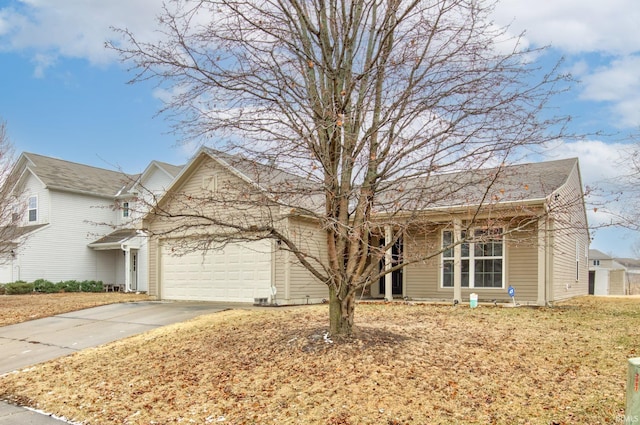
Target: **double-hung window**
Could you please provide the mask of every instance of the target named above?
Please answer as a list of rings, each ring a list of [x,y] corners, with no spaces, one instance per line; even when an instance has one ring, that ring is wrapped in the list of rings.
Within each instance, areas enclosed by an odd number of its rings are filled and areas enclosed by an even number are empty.
[[[460,260],[461,274],[461,286],[471,288],[504,288],[504,246],[502,229],[496,228],[489,229],[475,229],[471,231],[473,236],[461,244],[461,256]],[[454,266],[455,262],[453,245],[454,241],[453,231],[444,230],[442,234],[443,253],[442,258],[442,287],[454,287]],[[467,239],[467,234],[463,231],[461,235],[462,240]]]
[[[38,219],[37,214],[38,204],[38,200],[37,196],[32,196],[28,198],[28,221],[29,223],[33,223],[37,222]]]
[[[129,202],[123,202],[122,207],[122,217],[125,218],[129,217],[130,213],[129,206]]]

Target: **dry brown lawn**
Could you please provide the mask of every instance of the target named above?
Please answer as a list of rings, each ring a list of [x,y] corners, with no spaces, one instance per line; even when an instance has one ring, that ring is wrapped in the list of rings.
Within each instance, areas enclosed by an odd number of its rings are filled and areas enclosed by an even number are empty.
[[[263,424],[623,424],[627,358],[640,356],[640,300],[585,297],[552,309],[479,307],[387,304],[359,305],[356,310],[359,337],[337,343],[325,339],[327,305],[292,309],[235,310],[200,317],[0,377],[0,396],[87,424]]]
[[[101,305],[133,301],[150,300],[147,295],[111,292],[107,293],[70,293],[48,294],[8,295],[0,295],[0,326],[18,323],[26,321]]]

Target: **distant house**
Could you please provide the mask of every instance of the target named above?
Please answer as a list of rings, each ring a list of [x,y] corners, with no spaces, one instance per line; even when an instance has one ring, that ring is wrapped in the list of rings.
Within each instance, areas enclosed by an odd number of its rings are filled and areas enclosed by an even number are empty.
[[[589,294],[596,295],[627,295],[628,287],[626,280],[626,267],[607,255],[598,250],[589,249]]]
[[[625,268],[625,294],[630,295],[640,295],[640,259],[624,258],[615,258],[615,261],[620,264]]]
[[[393,258],[407,258],[422,251],[446,248],[462,226],[472,232],[460,249],[443,249],[440,255],[413,263],[372,284],[366,296],[374,298],[407,298],[417,300],[468,300],[472,292],[478,294],[480,300],[509,301],[508,286],[514,286],[518,303],[542,305],[588,293],[588,249],[589,239],[580,173],[577,159],[508,166],[497,178],[495,171],[467,172],[444,175],[438,179],[464,188],[456,198],[423,213],[429,216],[430,227],[417,229],[404,235],[389,255]],[[215,199],[225,187],[240,191],[242,187],[276,184],[284,177],[282,171],[205,148],[199,151],[176,178],[159,204],[166,216],[150,214],[144,219],[144,228],[154,235],[149,245],[149,293],[162,299],[251,302],[257,299],[268,299],[277,304],[317,303],[328,297],[328,289],[301,265],[290,252],[282,248],[277,240],[265,240],[229,242],[223,248],[180,253],[180,247],[185,238],[202,241],[203,247],[212,239],[205,222],[195,234],[184,230],[172,233],[168,230],[180,223],[170,212],[195,207],[195,199]],[[270,215],[318,259],[326,258],[325,234],[312,218],[277,209],[262,212]],[[496,180],[490,208],[474,208],[479,197],[487,195],[481,185],[472,182],[487,181],[492,175]],[[224,202],[204,202],[196,206],[203,214],[224,215]],[[391,224],[384,233],[396,231]]]
[[[17,225],[22,231],[11,257],[0,266],[0,283],[20,280],[31,281],[42,278],[55,282],[65,280],[98,280],[132,291],[147,291],[147,251],[146,236],[137,227],[139,217],[138,198],[139,189],[144,186],[147,193],[161,194],[179,171],[180,167],[153,161],[141,175],[133,175],[24,152],[18,159],[12,172],[20,175],[13,192],[20,193],[27,206],[26,212]]]

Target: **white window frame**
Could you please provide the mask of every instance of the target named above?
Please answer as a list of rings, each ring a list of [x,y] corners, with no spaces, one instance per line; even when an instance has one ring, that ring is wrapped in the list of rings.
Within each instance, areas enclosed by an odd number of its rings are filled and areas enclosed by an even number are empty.
[[[122,203],[122,216],[123,218],[127,218],[130,217],[130,205],[129,201],[126,201]]]
[[[504,289],[506,280],[506,268],[504,228],[496,227],[491,229],[481,228],[475,228],[470,230],[474,235],[478,232],[494,231],[499,232],[500,236],[499,241],[501,246],[500,255],[478,255],[478,251],[476,245],[488,243],[485,241],[476,241],[472,239],[462,244],[461,249],[461,254],[462,280],[461,285],[463,288],[484,289]],[[476,286],[476,261],[486,261],[496,260],[500,260],[501,286]],[[452,268],[454,260],[454,250],[452,246],[451,248],[444,250],[441,256],[441,272],[440,287],[443,289],[453,288],[453,272]],[[453,230],[449,229],[443,229],[441,233],[442,249],[446,248],[444,239],[453,240]],[[449,273],[449,280],[451,284],[445,286],[445,275]],[[444,262],[449,262],[449,272]],[[451,235],[446,237],[444,233],[448,233]],[[462,236],[464,239],[465,235],[463,230]],[[496,273],[492,271],[488,273]]]
[[[580,277],[580,241],[576,238],[575,244],[576,252],[575,250],[576,270],[576,274],[575,278],[576,282],[578,282]]]
[[[28,199],[27,212],[27,219],[28,223],[37,223],[38,221],[38,199],[37,195],[33,195],[35,196],[30,196]],[[34,213],[34,217],[32,220],[32,214],[31,216],[32,211]],[[33,204],[32,206],[32,202],[33,200]]]

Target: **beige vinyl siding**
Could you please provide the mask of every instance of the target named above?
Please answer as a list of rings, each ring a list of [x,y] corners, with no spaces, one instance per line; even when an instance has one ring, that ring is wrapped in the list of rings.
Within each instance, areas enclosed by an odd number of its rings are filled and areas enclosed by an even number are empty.
[[[471,293],[476,293],[481,301],[510,301],[507,291],[508,286],[512,285],[516,291],[516,300],[521,303],[536,303],[538,291],[538,259],[537,232],[535,227],[526,232],[519,232],[517,240],[510,236],[506,236],[504,254],[505,288],[462,288],[462,294],[463,300],[468,300]],[[436,257],[411,264],[404,268],[404,287],[405,295],[412,299],[443,300],[453,300],[453,288],[442,288],[441,283],[441,265],[442,257],[438,254]],[[405,246],[405,254],[411,258],[416,258],[416,253],[409,250],[417,250],[419,246],[430,247],[432,251],[441,245],[441,231],[435,231],[425,235],[417,236],[412,239],[412,243]],[[372,285],[372,297],[380,296],[377,282]],[[422,255],[427,254],[424,248]]]
[[[288,274],[286,262],[288,255],[285,251],[279,248],[277,244],[272,257],[273,259],[273,284],[277,290],[276,299],[278,303],[280,299],[286,299],[287,276]]]
[[[160,298],[158,283],[159,285],[158,277],[161,272],[159,265],[160,265],[159,257],[160,253],[159,247],[160,243],[159,238],[153,237],[148,240],[148,267],[147,271],[148,287],[148,294]]]
[[[497,296],[501,299],[509,299],[507,292],[508,287],[512,285],[515,290],[515,297],[517,302],[536,303],[538,295],[538,266],[538,256],[537,231],[533,229],[525,234],[519,234],[517,239],[509,238],[507,245],[508,261],[507,261],[505,289]]]
[[[239,177],[233,174],[209,157],[201,157],[190,173],[181,177],[182,183],[170,189],[161,201],[161,206],[177,213],[183,213],[220,214],[226,211],[220,204],[207,203],[202,200],[207,196],[215,196],[209,186],[214,180],[219,188],[241,188],[248,184]],[[152,215],[147,220],[145,224],[155,233],[166,231],[171,229],[182,222],[193,223],[195,218],[182,219],[178,218],[167,219]],[[174,238],[179,235],[170,235]]]
[[[611,270],[609,276],[610,281],[609,284],[609,295],[625,295],[625,288],[626,270]]]
[[[314,276],[310,271],[299,262],[293,253],[288,254],[289,262],[284,265],[288,268],[288,281],[289,285],[286,300],[288,304],[303,304],[307,302],[312,303],[320,302],[324,299],[328,299],[329,295],[327,285]],[[318,258],[326,264],[327,260],[327,254],[325,234],[316,222],[304,220],[290,220],[289,233],[296,241],[300,245],[302,252],[310,253],[314,257]]]
[[[201,197],[211,192],[205,185],[213,176],[219,185],[225,184],[229,187],[241,187],[247,183],[231,173],[209,157],[203,156],[197,162],[190,173],[181,176],[181,183],[170,189],[162,200],[164,208],[184,212],[183,208],[188,204],[187,194],[195,198]],[[159,256],[160,256],[159,247],[160,242],[158,236],[152,236],[149,245],[149,260],[148,283],[150,295],[160,297],[159,288],[159,278],[161,274]],[[168,231],[180,223],[181,219],[168,219],[151,214],[144,222],[144,226],[156,234]],[[203,210],[203,213],[211,212],[217,207],[212,204],[209,211]],[[184,235],[173,234],[167,236],[176,238]],[[202,237],[206,237],[204,231]]]
[[[436,255],[435,257],[417,262],[409,265],[403,270],[404,290],[406,296],[413,299],[448,299],[452,298],[452,289],[446,288],[440,288],[440,275],[441,271],[440,256]],[[438,250],[441,243],[439,231],[435,231],[428,234],[423,234],[412,237],[410,243],[405,243],[405,253],[408,258],[415,258],[420,255],[425,256],[431,251]],[[379,284],[376,282],[373,289],[379,295]]]
[[[582,195],[580,177],[576,166],[565,183],[552,197],[551,206],[552,215],[551,228],[553,233],[551,247],[553,251],[551,269],[552,292],[549,296],[551,302],[588,294],[588,250],[589,238]]]
[[[250,184],[207,155],[202,155],[189,167],[190,171],[183,175],[167,193],[161,202],[161,206],[169,211],[186,212],[190,211],[200,215],[214,217],[224,220],[244,219],[243,226],[254,220],[258,224],[263,216],[271,218],[279,216],[277,209],[272,209],[269,214],[265,213],[269,207],[260,208],[236,209],[238,205],[232,201],[240,194],[249,196],[256,191],[243,190]],[[161,236],[158,243],[158,237],[153,237],[149,244],[149,291],[151,295],[161,297],[159,280],[162,275],[159,248],[158,244],[167,238],[178,240],[191,237],[207,240],[209,233],[214,233],[215,228],[205,222],[205,225],[194,230],[175,231]],[[291,281],[300,286],[313,282],[311,275],[302,273],[292,276],[287,267],[286,256],[290,255],[277,248],[275,242],[271,258],[276,262],[272,265],[271,278],[275,280],[277,302],[282,303],[291,298],[286,284]],[[198,219],[168,218],[150,215],[145,222],[145,227],[155,234],[170,231],[183,222],[191,224]],[[306,301],[306,295],[320,300],[327,297],[311,285],[312,291],[307,291],[303,294],[295,293],[297,302]],[[208,202],[205,197],[215,197],[219,200],[227,198],[231,201],[223,203]],[[283,228],[286,223],[283,218]]]

